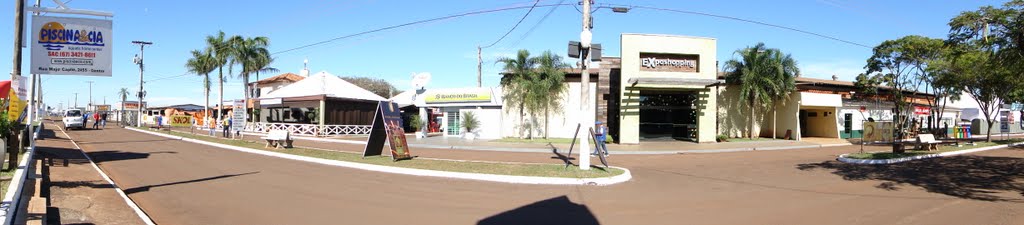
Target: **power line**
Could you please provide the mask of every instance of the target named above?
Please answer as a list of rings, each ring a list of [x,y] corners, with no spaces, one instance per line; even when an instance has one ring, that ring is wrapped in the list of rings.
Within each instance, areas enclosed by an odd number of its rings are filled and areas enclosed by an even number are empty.
[[[750,23],[772,27],[788,30],[824,38],[849,44],[869,48],[873,48],[870,46],[846,40],[831,36],[803,30],[795,28],[758,21],[752,20],[729,16],[719,15],[715,14],[692,11],[673,9],[654,7],[633,5],[611,4],[606,3],[601,5],[635,8],[655,10],[697,15],[720,18]]]
[[[544,16],[521,36],[517,41],[513,42],[514,43],[510,46],[514,46],[518,45],[529,36],[530,36],[539,25],[546,21],[546,19],[559,7],[555,6],[557,7],[552,7]],[[566,0],[560,0],[558,4],[560,4]]]
[[[539,5],[540,0],[538,0],[534,2],[533,6],[528,10],[526,14],[523,15],[520,19],[513,27],[497,40],[490,44],[486,46],[480,47],[481,48],[488,48],[493,46],[502,40],[506,37],[518,27],[529,15],[537,5],[538,3]]]
[[[474,15],[492,13],[526,8],[549,7],[564,5],[570,5],[568,4],[553,4],[541,5],[537,4],[532,6],[521,6],[509,7],[494,9],[469,12],[445,16],[422,20],[401,24],[375,29],[352,34],[342,36],[318,42],[297,47],[272,53],[272,55],[280,54],[292,51],[310,47],[348,38],[354,37],[371,33],[383,31],[407,26],[430,22],[467,16]]]

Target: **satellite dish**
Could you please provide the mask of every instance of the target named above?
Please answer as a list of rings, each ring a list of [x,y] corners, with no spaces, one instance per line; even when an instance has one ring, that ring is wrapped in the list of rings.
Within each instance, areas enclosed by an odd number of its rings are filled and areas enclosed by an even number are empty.
[[[417,90],[425,88],[429,83],[431,79],[431,74],[427,72],[424,72],[420,73],[414,73],[411,81],[411,85]]]

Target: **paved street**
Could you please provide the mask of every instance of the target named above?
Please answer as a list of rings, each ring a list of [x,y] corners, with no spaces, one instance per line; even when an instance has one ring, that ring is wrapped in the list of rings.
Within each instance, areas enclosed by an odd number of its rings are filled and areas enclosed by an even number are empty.
[[[635,179],[626,183],[604,187],[576,186],[519,185],[389,174],[314,164],[245,153],[163,138],[108,126],[105,130],[71,131],[70,135],[129,196],[159,224],[668,224],[1008,224],[1024,221],[1024,172],[1024,149],[995,150],[973,155],[920,161],[888,166],[856,166],[834,161],[836,154],[855,151],[858,146],[815,149],[704,154],[651,155],[618,155],[611,158],[613,164],[631,169]],[[448,158],[522,158],[549,161],[552,154],[481,151],[429,150],[418,150],[433,157],[445,157],[445,152],[452,152]],[[337,144],[342,148],[361,149],[361,146]]]

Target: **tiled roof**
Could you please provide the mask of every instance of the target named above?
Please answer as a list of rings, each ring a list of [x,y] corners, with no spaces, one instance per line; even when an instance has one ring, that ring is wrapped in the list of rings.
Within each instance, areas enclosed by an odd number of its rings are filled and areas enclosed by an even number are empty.
[[[284,73],[279,75],[271,77],[254,82],[254,83],[259,84],[267,84],[281,81],[285,81],[296,82],[305,79],[305,77],[292,73]]]

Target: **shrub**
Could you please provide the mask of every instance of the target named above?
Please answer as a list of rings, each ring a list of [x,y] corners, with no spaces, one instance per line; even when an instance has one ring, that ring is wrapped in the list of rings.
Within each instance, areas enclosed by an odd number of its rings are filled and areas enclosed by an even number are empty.
[[[727,135],[719,134],[721,135],[717,135],[716,138],[717,142],[727,142],[728,137]]]
[[[465,130],[468,132],[472,132],[479,127],[479,121],[476,117],[474,112],[466,112],[463,114],[462,121],[462,126],[467,129]]]
[[[412,115],[410,118],[410,127],[417,131],[419,131],[422,126],[422,121],[419,115]]]

